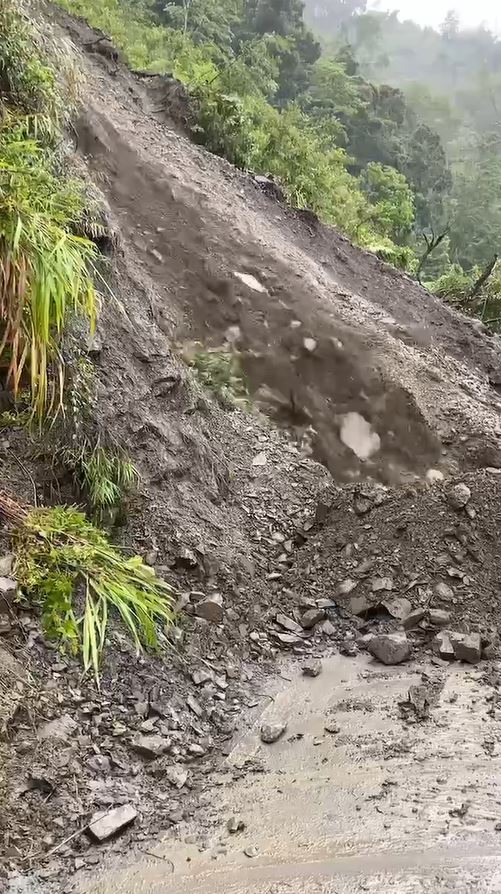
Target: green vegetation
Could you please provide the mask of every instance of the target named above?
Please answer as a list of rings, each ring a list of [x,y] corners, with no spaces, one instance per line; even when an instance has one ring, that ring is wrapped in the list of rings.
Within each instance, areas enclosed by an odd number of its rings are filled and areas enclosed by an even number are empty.
[[[98,515],[104,510],[118,506],[123,499],[124,495],[138,480],[138,472],[123,450],[116,447],[105,447],[99,443],[85,441],[77,446],[64,445],[55,448],[53,452],[54,461],[59,463],[71,472],[80,489],[89,502],[91,510]]]
[[[501,81],[501,44],[484,29],[462,33],[453,15],[448,17],[440,33],[408,22],[401,24],[395,14],[367,12],[367,0],[306,0],[306,26],[300,0],[170,0],[58,0],[67,10],[82,15],[110,36],[133,67],[172,74],[186,85],[192,100],[191,126],[194,139],[241,168],[274,177],[293,206],[311,208],[322,220],[339,226],[351,239],[386,260],[432,283],[458,266],[472,279],[477,265],[485,269],[497,252],[501,223],[501,158],[496,97]]]
[[[193,357],[187,359],[196,372],[201,384],[212,392],[223,406],[227,408],[238,407],[247,407],[249,403],[249,395],[237,353],[230,350],[215,349],[211,350],[198,350]]]
[[[171,610],[172,592],[139,557],[127,557],[109,543],[105,535],[88,521],[82,513],[73,507],[57,507],[19,512],[18,506],[15,571],[22,596],[41,605],[44,628],[48,636],[58,640],[71,654],[81,652],[85,671],[92,670],[99,680],[99,667],[106,636],[110,611],[115,609],[127,629],[138,651],[144,646],[154,648],[158,646],[157,623],[169,624],[172,616]]]
[[[62,175],[58,144],[65,100],[57,85],[57,71],[44,58],[37,43],[37,34],[31,28],[15,0],[5,0],[0,11],[0,244],[0,369],[6,370],[6,380],[16,396],[28,371],[32,409],[40,420],[44,413],[56,410],[61,405],[64,380],[64,366],[59,349],[61,338],[70,318],[81,315],[94,325],[98,301],[91,276],[97,250],[91,240],[75,235],[75,229],[86,208],[82,185]]]
[[[52,456],[71,470],[95,511],[116,504],[124,490],[134,482],[138,473],[120,448],[106,449],[92,427],[94,383],[90,366],[72,346],[69,328],[93,330],[99,303],[93,280],[98,253],[91,237],[102,235],[82,183],[66,177],[61,146],[65,115],[71,107],[70,82],[65,92],[63,72],[49,62],[43,48],[48,39],[29,21],[17,0],[3,0],[0,12],[0,371],[17,399],[14,410],[1,413],[0,426],[30,426],[36,417],[38,438],[57,439]],[[0,511],[15,528],[16,573],[22,597],[40,605],[45,632],[72,653],[82,652],[84,669],[99,678],[99,667],[111,610],[120,617],[137,648],[158,646],[157,623],[170,623],[172,591],[139,557],[128,557],[109,543],[108,538],[75,507],[24,509],[3,492],[0,496]]]

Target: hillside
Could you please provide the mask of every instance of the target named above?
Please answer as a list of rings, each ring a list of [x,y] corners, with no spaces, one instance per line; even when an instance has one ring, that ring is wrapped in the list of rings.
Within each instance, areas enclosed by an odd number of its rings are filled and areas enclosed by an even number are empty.
[[[70,55],[81,82],[79,109],[68,132],[68,163],[99,193],[108,234],[98,272],[104,301],[94,338],[77,333],[97,377],[95,413],[100,432],[127,451],[139,480],[126,501],[124,516],[109,530],[110,538],[141,556],[176,593],[173,627],[160,637],[161,653],[139,655],[116,618],[111,621],[98,689],[91,675],[82,676],[79,656],[58,652],[43,625],[38,604],[8,602],[1,635],[2,742],[3,877],[12,893],[29,870],[47,892],[91,883],[96,864],[114,857],[127,860],[162,831],[178,838],[206,803],[224,757],[261,713],[266,692],[280,677],[283,651],[294,668],[310,657],[366,651],[368,634],[397,629],[413,609],[423,613],[407,634],[415,659],[445,680],[449,665],[435,654],[432,609],[445,612],[451,630],[479,635],[485,691],[498,697],[494,672],[501,607],[499,580],[501,351],[499,338],[318,219],[313,212],[295,209],[267,194],[271,186],[194,144],[185,133],[185,91],[171,78],[135,74],[113,54],[98,52],[97,34],[83,21],[49,6],[47,16]],[[35,449],[39,436],[13,420],[1,445],[5,487],[16,501],[44,504],[80,501],[81,495],[66,473]],[[202,357],[237,356],[249,392],[243,406],[216,398],[214,379],[202,383],[191,362],[195,341]],[[132,804],[140,819],[112,844],[98,847],[83,834],[96,810]],[[453,501],[457,483],[469,488],[469,499]],[[14,701],[8,680],[16,673],[19,684]],[[303,617],[311,609],[315,616],[309,627]]]

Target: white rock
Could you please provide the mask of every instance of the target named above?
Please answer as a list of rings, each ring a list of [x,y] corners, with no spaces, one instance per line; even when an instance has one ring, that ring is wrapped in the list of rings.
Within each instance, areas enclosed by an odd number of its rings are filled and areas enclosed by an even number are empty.
[[[234,274],[241,282],[253,290],[262,293],[266,292],[266,288],[259,281],[256,277],[251,274],[235,271]]]
[[[137,816],[137,812],[132,805],[128,804],[112,809],[106,812],[98,812],[92,816],[89,826],[89,832],[96,840],[101,842],[108,839],[116,834],[134,821]]]
[[[360,460],[367,460],[375,453],[379,451],[381,444],[379,435],[373,431],[369,422],[357,412],[349,412],[343,416],[340,433],[340,438],[343,444],[353,451]]]

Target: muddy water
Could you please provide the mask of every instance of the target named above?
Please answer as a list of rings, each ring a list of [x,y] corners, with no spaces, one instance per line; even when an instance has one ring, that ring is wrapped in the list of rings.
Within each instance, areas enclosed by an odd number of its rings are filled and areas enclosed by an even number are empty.
[[[124,871],[107,875],[80,890],[94,894],[274,894],[347,894],[351,892],[490,892],[501,892],[501,833],[494,830],[501,817],[501,778],[499,772],[500,723],[489,714],[488,689],[480,683],[480,671],[457,666],[433,669],[434,679],[443,686],[428,721],[408,724],[401,718],[398,703],[406,697],[410,684],[422,682],[418,668],[383,669],[366,659],[351,659],[337,656],[324,662],[324,671],[317,679],[305,678],[297,665],[285,670],[291,683],[284,683],[253,728],[244,735],[228,759],[228,770],[245,766],[249,769],[242,779],[229,783],[233,773],[223,774],[206,801],[211,805],[202,827],[189,830],[191,844],[172,842],[152,846],[150,857]],[[274,745],[262,745],[258,730],[263,719],[287,721],[287,733]],[[229,836],[225,825],[231,815],[245,822],[245,831]],[[340,732],[330,734],[324,728],[333,718]]]

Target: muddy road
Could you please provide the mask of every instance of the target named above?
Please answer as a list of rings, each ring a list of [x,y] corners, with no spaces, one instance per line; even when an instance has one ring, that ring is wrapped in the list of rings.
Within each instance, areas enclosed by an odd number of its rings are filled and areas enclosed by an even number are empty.
[[[150,855],[123,872],[115,872],[78,889],[83,894],[234,894],[344,894],[391,891],[397,894],[498,892],[501,886],[501,784],[497,770],[500,733],[498,710],[492,711],[492,697],[479,669],[449,668],[430,665],[415,665],[384,670],[369,659],[337,656],[324,660],[324,671],[315,679],[305,677],[297,664],[283,666],[282,674],[289,677],[231,753],[204,799],[207,807],[194,826],[185,828],[180,842],[151,845]],[[423,686],[431,702],[425,718],[419,718],[412,707],[407,711],[409,688]],[[285,733],[274,744],[262,744],[259,730],[265,722],[287,723]],[[242,824],[242,830],[229,834],[229,828]],[[246,775],[236,779],[244,766]]]

